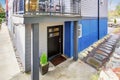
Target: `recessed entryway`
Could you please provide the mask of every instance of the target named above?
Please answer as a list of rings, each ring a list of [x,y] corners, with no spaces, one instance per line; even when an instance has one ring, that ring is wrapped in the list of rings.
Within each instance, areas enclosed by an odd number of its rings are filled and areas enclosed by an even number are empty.
[[[47,46],[48,50],[47,48],[48,52],[48,58],[49,60],[56,56],[56,55],[63,54],[63,25],[58,25],[56,26],[51,26],[47,28],[47,37],[48,41],[47,39],[48,43]]]

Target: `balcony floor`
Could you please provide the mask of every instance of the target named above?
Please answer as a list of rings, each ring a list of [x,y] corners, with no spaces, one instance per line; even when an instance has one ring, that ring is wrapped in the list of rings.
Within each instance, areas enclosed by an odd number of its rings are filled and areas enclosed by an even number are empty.
[[[62,15],[58,14],[54,15],[44,14],[45,15],[41,14],[25,14],[23,15],[14,15],[14,17],[19,18],[23,18],[23,24],[28,24],[35,23],[48,22],[59,22],[72,21],[76,21],[81,19],[81,16],[79,15],[66,15],[68,14],[64,15],[66,14]]]

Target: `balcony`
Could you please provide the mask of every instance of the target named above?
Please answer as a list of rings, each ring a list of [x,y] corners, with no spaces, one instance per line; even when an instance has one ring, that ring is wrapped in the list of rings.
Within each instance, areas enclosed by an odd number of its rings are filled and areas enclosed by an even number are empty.
[[[13,11],[14,17],[18,17],[18,16],[22,19],[24,20],[21,22],[26,23],[31,23],[46,22],[54,22],[58,21],[59,18],[59,21],[63,22],[64,21],[72,21],[79,20],[81,17],[81,3],[80,1],[82,0],[14,0],[13,5]],[[18,18],[14,18],[15,21]]]
[[[13,13],[16,14],[20,14],[29,15],[27,14],[32,15],[55,15],[59,16],[57,15],[62,16],[80,16],[81,13],[80,4],[81,6],[80,1],[82,0],[14,0],[13,5]]]

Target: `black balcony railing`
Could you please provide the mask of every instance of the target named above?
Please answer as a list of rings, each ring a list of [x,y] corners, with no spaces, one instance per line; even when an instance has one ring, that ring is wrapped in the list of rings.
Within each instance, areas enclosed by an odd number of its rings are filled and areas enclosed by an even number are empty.
[[[79,15],[79,17],[81,13],[81,9],[80,5],[81,7],[81,3],[80,1],[82,0],[14,0],[13,7],[14,8],[13,11],[15,14],[34,14],[49,15]]]

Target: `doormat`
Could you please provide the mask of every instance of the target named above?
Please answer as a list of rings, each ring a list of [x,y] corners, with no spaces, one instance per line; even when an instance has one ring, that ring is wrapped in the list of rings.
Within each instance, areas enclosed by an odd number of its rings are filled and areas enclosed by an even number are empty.
[[[56,66],[61,63],[65,61],[67,59],[61,55],[57,55],[57,56],[50,60],[53,65]]]

